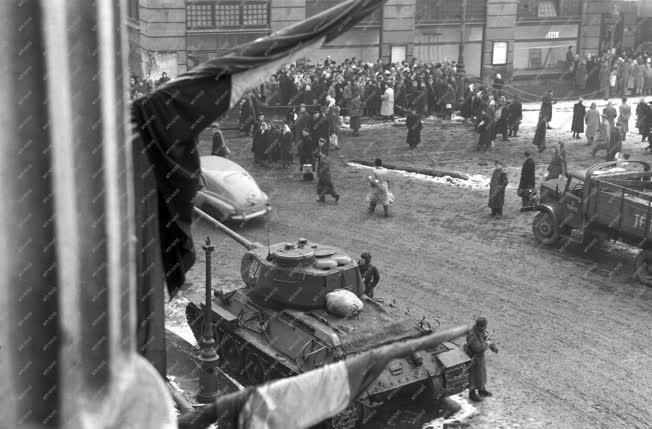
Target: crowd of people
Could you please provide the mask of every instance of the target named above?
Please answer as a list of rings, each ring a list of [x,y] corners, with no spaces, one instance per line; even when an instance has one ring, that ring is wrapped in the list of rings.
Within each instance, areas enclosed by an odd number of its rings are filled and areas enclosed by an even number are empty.
[[[652,95],[652,53],[645,51],[637,51],[630,49],[624,49],[606,50],[597,55],[586,55],[574,54],[572,47],[569,47],[566,58],[567,69],[567,76],[574,80],[576,88],[580,90],[593,90],[600,91],[603,97]]]

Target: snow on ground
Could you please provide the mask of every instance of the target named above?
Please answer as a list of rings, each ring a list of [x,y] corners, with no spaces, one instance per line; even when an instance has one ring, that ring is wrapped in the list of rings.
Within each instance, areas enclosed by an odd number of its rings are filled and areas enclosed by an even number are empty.
[[[443,429],[450,425],[454,427],[458,425],[462,426],[470,421],[475,416],[479,413],[476,407],[475,407],[464,397],[460,394],[452,396],[448,398],[456,402],[462,407],[460,411],[448,418],[440,417],[426,424],[421,428],[425,429]]]
[[[396,175],[396,176],[409,178],[441,184],[456,186],[467,189],[488,189],[489,185],[490,179],[482,175],[468,175],[469,179],[466,180],[450,177],[451,176],[435,177],[423,174],[408,172],[404,170],[393,170],[385,169],[387,173]],[[363,165],[351,162],[346,165],[360,169],[372,169],[373,167]]]

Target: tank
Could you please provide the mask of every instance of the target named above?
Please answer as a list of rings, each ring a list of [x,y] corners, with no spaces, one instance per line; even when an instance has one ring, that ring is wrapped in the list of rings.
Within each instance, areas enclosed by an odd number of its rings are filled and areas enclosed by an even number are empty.
[[[245,385],[253,385],[279,378],[295,375],[385,344],[421,337],[434,332],[429,324],[406,316],[394,307],[364,295],[363,281],[356,261],[342,249],[331,245],[313,242],[304,238],[265,246],[253,243],[206,215],[208,220],[247,249],[241,263],[242,288],[226,293],[215,289],[212,302],[213,330],[221,368]],[[444,342],[430,349],[414,353],[408,358],[393,360],[352,407],[329,421],[327,427],[355,428],[382,403],[389,400],[424,398],[435,407],[454,412],[453,403],[444,398],[468,389],[468,368],[471,360],[458,343]],[[346,289],[356,294],[363,302],[363,309],[355,318],[342,318],[328,312],[325,305],[326,294],[337,289]],[[200,341],[205,294],[200,291],[186,293],[191,302],[186,308],[186,317],[195,337]]]

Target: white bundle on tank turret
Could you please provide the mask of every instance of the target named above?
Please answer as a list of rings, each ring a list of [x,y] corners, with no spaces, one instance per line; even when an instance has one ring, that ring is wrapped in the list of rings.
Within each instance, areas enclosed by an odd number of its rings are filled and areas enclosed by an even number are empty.
[[[343,289],[337,289],[325,295],[326,297],[326,307],[329,313],[342,317],[352,317],[357,315],[363,308],[363,304],[357,295],[350,291]]]

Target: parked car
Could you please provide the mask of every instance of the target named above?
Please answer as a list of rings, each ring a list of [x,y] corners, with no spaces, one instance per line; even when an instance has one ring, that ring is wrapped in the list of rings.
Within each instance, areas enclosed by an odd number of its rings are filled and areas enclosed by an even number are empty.
[[[246,170],[236,163],[228,159],[217,156],[201,156],[200,161],[202,173],[201,178],[202,187],[197,194],[194,200],[195,206],[220,221],[234,221],[245,222],[268,214],[271,209],[268,203],[268,197],[258,186],[254,179]]]

